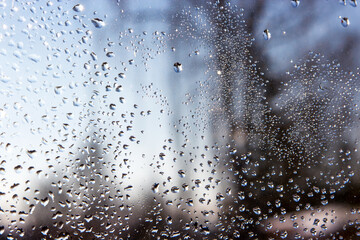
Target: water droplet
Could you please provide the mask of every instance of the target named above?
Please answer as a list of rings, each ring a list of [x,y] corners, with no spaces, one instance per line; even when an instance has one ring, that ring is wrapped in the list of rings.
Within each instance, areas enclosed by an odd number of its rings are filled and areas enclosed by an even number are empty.
[[[178,173],[181,178],[184,178],[185,176],[185,171],[183,170],[179,170]]]
[[[354,7],[357,7],[357,0],[350,0],[350,5]]]
[[[174,71],[177,73],[181,72],[183,70],[182,65],[181,63],[177,62],[175,63],[174,64]]]
[[[166,219],[166,223],[168,224],[172,224],[173,221],[171,217],[169,215]]]
[[[130,191],[134,188],[133,187],[132,185],[128,185],[128,186],[124,188],[124,190],[129,191]]]
[[[163,160],[164,160],[165,155],[166,156],[164,153],[160,153],[159,156],[160,159]]]
[[[118,86],[117,85],[115,89],[116,91],[117,92],[121,92],[123,88],[121,87],[123,86],[119,85]]]
[[[112,52],[108,52],[107,51],[106,56],[112,58],[110,57],[115,57],[115,54]]]
[[[77,12],[82,12],[84,10],[84,6],[81,4],[76,4],[73,8],[74,11]]]
[[[112,104],[109,105],[109,108],[112,110],[116,110],[116,105],[112,103]]]
[[[217,193],[216,198],[217,201],[223,201],[225,198],[223,194],[219,193]]]
[[[20,173],[23,168],[21,165],[18,165],[14,167],[14,169],[16,173]]]
[[[96,28],[101,28],[105,26],[105,22],[101,19],[97,18],[93,18],[91,21]]]
[[[41,57],[39,55],[35,54],[31,54],[27,57],[34,62],[36,62],[37,63],[41,61]]]
[[[119,73],[118,76],[123,79],[126,77],[125,73]]]
[[[293,195],[293,199],[295,202],[299,202],[300,200],[300,196],[296,194]]]
[[[292,0],[291,3],[294,8],[298,7],[300,3],[300,0]]]
[[[159,183],[154,183],[152,187],[152,190],[155,194],[156,193],[159,191]]]
[[[49,202],[49,198],[48,197],[44,197],[46,198],[41,199],[41,203],[43,206],[47,206]]]
[[[44,235],[47,235],[49,231],[49,228],[45,226],[41,229],[41,233]]]
[[[80,99],[79,98],[75,98],[73,102],[73,105],[76,106],[80,106],[82,104]]]
[[[285,229],[284,231],[280,233],[280,237],[283,239],[286,239],[288,235],[287,231]]]
[[[346,0],[339,0],[339,3],[344,6],[346,6]]]
[[[36,154],[36,150],[29,150],[28,149],[27,154],[30,158],[34,158],[34,157]]]
[[[171,192],[174,193],[178,193],[179,191],[179,187],[175,186],[171,188]]]
[[[258,215],[262,214],[261,213],[261,211],[260,207],[254,207],[253,210],[254,213]]]
[[[265,29],[263,33],[263,36],[265,40],[270,40],[271,36],[271,34],[269,30],[267,29]]]
[[[186,202],[187,205],[189,206],[193,206],[193,199],[189,198],[188,198]]]
[[[97,59],[97,55],[93,52],[91,52],[90,55],[95,62]]]
[[[57,86],[54,88],[54,92],[59,95],[60,94],[62,93],[62,86]]]
[[[347,17],[343,17],[339,16],[340,20],[341,18],[341,23],[343,27],[348,27],[350,24],[350,22],[348,18]]]

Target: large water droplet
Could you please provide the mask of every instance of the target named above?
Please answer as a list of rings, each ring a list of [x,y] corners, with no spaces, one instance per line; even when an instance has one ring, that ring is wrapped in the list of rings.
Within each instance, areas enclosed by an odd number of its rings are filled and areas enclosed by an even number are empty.
[[[76,4],[73,8],[74,11],[77,12],[82,12],[84,10],[84,6],[81,4]]]
[[[93,18],[91,21],[96,28],[101,28],[105,26],[106,25],[104,21],[101,19],[97,18]]]

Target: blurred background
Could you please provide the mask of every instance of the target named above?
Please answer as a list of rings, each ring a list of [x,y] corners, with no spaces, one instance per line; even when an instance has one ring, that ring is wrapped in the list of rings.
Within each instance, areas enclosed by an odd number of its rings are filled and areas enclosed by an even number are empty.
[[[359,57],[360,17],[356,1],[230,1],[119,1],[74,1],[70,0],[36,1],[0,1],[0,95],[0,239],[219,239],[356,239],[360,234],[358,223],[360,186],[358,142],[359,124]]]

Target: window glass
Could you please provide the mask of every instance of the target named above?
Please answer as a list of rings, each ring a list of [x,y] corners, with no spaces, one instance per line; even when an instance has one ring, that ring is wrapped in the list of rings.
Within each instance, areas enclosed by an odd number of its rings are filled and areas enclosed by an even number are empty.
[[[0,239],[262,239],[354,239],[359,236],[359,130],[359,29],[356,25],[360,18],[356,1],[241,1],[221,0],[213,1],[77,0],[28,1],[16,0],[1,0],[0,5],[0,193]]]

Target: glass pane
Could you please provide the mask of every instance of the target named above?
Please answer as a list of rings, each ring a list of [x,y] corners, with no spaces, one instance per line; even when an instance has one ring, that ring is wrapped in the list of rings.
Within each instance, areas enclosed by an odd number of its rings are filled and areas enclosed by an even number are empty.
[[[67,0],[37,1],[1,0],[0,5],[0,127],[0,239],[7,239],[248,239],[354,239],[359,236],[359,140],[359,42],[360,31],[356,24],[360,19],[356,1],[224,1],[175,1]]]

